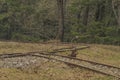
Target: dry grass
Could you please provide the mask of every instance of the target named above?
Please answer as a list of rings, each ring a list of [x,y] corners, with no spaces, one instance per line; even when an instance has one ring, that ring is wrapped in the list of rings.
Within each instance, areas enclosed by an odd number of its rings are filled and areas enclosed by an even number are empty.
[[[106,63],[112,65],[114,65],[120,67],[120,46],[116,46],[106,45],[91,45],[91,48],[82,50],[80,51],[79,52],[78,58],[82,58],[91,60],[99,62]]]
[[[63,45],[57,46],[60,44],[47,44],[33,43],[25,43],[11,42],[0,42],[0,51],[1,55],[3,53],[11,53],[24,52],[28,52],[41,51],[45,51],[54,49],[67,47],[69,46]]]
[[[72,68],[69,66],[63,63],[57,62],[50,62],[43,63],[38,66],[34,66],[34,65],[30,68],[25,70],[15,69],[0,69],[0,80],[118,80],[114,78],[109,76],[105,76],[100,74],[95,73],[91,71],[80,68]],[[79,58],[88,59],[101,62],[104,63],[112,64],[113,65],[120,66],[120,46],[102,45],[91,45],[90,44],[91,48],[79,51],[77,57]],[[59,48],[68,47],[71,45],[59,45],[58,47],[58,44],[48,44],[30,43],[26,43],[8,42],[0,42],[0,53],[7,53],[24,52],[40,51],[43,50],[49,50]],[[67,55],[70,53],[66,52]]]

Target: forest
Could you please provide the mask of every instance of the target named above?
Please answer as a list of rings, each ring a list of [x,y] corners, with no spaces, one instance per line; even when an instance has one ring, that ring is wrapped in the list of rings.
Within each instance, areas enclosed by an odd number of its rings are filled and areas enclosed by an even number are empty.
[[[118,0],[0,0],[0,40],[19,41],[25,41],[36,42],[40,41],[40,42],[58,39],[59,40],[63,42],[70,42],[89,43],[105,44],[120,45],[120,1]]]

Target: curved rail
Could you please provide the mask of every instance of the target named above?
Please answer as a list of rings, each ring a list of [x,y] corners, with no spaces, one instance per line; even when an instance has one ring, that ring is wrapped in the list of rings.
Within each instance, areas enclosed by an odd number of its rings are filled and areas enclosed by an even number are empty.
[[[1,59],[10,58],[17,57],[32,56],[41,57],[49,59],[51,59],[62,62],[73,65],[73,66],[82,67],[93,71],[108,75],[113,76],[120,79],[120,68],[118,67],[113,66],[109,65],[96,62],[92,61],[86,60],[75,58],[70,57],[66,56],[58,55],[57,54],[51,55],[50,53],[42,52],[29,52],[27,53],[19,53],[15,54],[17,53],[9,54],[1,54],[0,57]]]

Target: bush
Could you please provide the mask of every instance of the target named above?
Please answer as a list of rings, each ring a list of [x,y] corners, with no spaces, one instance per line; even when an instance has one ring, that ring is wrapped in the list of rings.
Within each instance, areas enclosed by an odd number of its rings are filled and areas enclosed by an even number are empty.
[[[12,40],[19,41],[32,42],[37,42],[41,39],[38,38],[35,38],[31,36],[24,35],[19,33],[14,33],[16,34],[12,35]]]

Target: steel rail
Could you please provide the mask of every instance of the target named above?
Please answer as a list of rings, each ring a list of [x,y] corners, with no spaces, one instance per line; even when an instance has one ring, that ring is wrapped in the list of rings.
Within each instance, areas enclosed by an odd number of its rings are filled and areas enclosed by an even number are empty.
[[[11,54],[4,54],[0,55],[0,58],[4,59],[7,58],[21,57],[30,56],[43,57],[48,59],[52,59],[58,61],[66,63],[74,66],[81,67],[91,70],[97,72],[108,75],[113,76],[120,79],[120,68],[118,67],[113,66],[109,65],[96,62],[92,61],[86,60],[75,58],[70,57],[66,56],[58,55],[56,54],[52,55],[48,53],[44,53],[36,52],[37,53],[33,52],[33,54],[31,51],[30,53],[26,53],[26,54],[21,53],[13,54],[15,53]]]
[[[92,71],[106,75],[115,77],[116,78],[119,80],[120,78],[120,76],[115,76],[117,75],[110,74],[106,72],[104,72],[94,69],[92,69],[88,67],[76,64],[69,62],[64,61],[57,59],[46,56],[40,55],[31,55],[37,57],[42,57],[43,58],[55,60],[61,62],[72,65],[73,66],[87,69]]]

